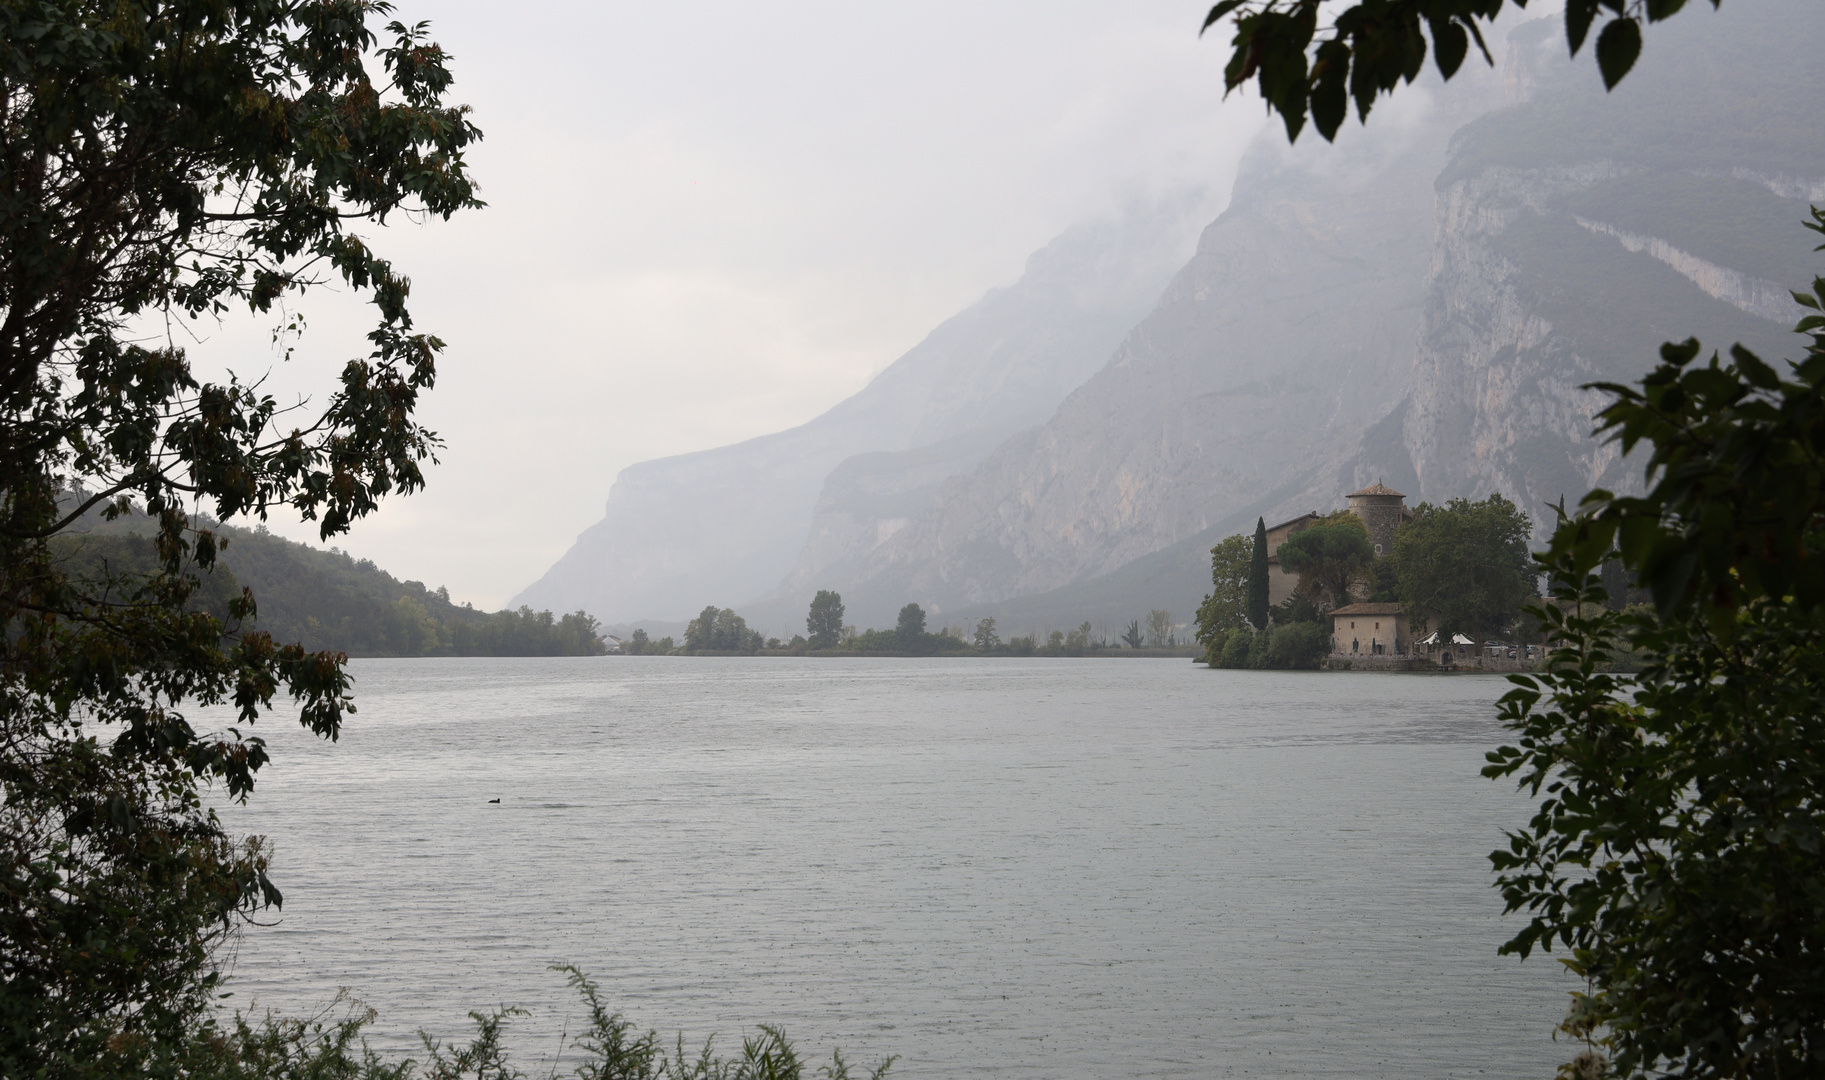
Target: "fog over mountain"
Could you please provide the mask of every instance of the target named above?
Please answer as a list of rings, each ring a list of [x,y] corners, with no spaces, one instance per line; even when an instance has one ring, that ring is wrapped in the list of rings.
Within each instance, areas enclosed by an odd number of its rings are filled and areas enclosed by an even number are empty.
[[[512,603],[586,609],[611,624],[640,619],[671,621],[688,618],[709,602],[727,606],[775,590],[808,543],[811,517],[827,475],[854,455],[913,452],[903,465],[914,476],[937,465],[944,476],[971,467],[1010,434],[1043,421],[1067,394],[1104,363],[1123,336],[1149,309],[1189,253],[1212,203],[1209,192],[1184,192],[1171,197],[1136,202],[1118,219],[1089,222],[1069,230],[1030,257],[1019,281],[992,292],[942,325],[853,396],[801,427],[713,450],[644,462],[623,471],[610,491],[605,514],[542,579],[516,596]]]
[[[1207,548],[1224,534],[1307,510],[1337,507],[1344,493],[1381,478],[1416,501],[1505,492],[1545,526],[1550,501],[1632,481],[1633,469],[1588,437],[1597,398],[1580,385],[1644,373],[1661,341],[1696,335],[1712,347],[1740,341],[1773,357],[1790,351],[1791,287],[1809,281],[1818,268],[1800,219],[1825,193],[1825,135],[1805,114],[1825,91],[1814,57],[1825,42],[1825,7],[1800,0],[1772,0],[1690,15],[1656,28],[1639,69],[1607,96],[1587,56],[1568,63],[1557,19],[1519,26],[1497,71],[1471,64],[1447,87],[1421,81],[1331,147],[1310,136],[1293,149],[1273,130],[1247,156],[1226,209],[1204,230],[1190,259],[1140,297],[1144,273],[1036,275],[1050,252],[1063,268],[1069,236],[1039,255],[1020,284],[959,316],[851,401],[803,428],[738,446],[629,468],[610,497],[609,514],[525,599],[539,606],[585,607],[607,620],[687,615],[706,602],[740,607],[755,623],[789,635],[815,588],[840,589],[858,626],[889,624],[898,605],[916,599],[942,622],[993,614],[1014,631],[1095,621],[1111,626],[1158,606],[1187,618],[1207,585]],[[1136,291],[1103,303],[1076,286],[1120,279]],[[1045,390],[1009,393],[1009,356]]]

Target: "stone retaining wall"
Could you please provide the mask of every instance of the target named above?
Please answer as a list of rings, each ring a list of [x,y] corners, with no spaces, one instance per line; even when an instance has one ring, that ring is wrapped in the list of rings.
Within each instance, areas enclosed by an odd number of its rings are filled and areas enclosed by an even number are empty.
[[[1495,673],[1522,673],[1536,671],[1539,660],[1501,659],[1482,657],[1452,658],[1449,666],[1430,659],[1407,656],[1366,654],[1352,655],[1333,654],[1325,659],[1324,669],[1334,671],[1418,672]]]

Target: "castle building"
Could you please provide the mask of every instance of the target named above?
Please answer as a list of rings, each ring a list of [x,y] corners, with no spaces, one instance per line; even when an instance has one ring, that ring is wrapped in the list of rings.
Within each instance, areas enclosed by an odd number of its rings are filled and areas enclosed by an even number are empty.
[[[1276,605],[1283,603],[1292,596],[1299,582],[1299,576],[1287,571],[1281,566],[1277,550],[1288,537],[1321,520],[1321,515],[1316,512],[1309,512],[1303,515],[1268,528],[1266,534],[1266,542],[1269,558],[1269,604]]]
[[[1377,483],[1347,496],[1349,510],[1360,518],[1366,526],[1377,557],[1391,553],[1395,531],[1401,523],[1412,520],[1412,513],[1404,504],[1404,494]],[[1314,511],[1269,527],[1266,536],[1269,559],[1269,601],[1273,606],[1283,603],[1293,595],[1299,582],[1298,575],[1290,573],[1281,566],[1277,550],[1288,537],[1322,520],[1324,516]]]

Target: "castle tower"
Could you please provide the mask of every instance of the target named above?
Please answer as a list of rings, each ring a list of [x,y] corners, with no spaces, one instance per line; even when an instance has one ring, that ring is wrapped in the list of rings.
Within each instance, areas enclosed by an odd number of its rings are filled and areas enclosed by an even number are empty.
[[[1391,554],[1395,530],[1401,523],[1412,519],[1412,515],[1404,503],[1404,495],[1378,483],[1348,495],[1349,510],[1361,519],[1367,528],[1377,556]]]

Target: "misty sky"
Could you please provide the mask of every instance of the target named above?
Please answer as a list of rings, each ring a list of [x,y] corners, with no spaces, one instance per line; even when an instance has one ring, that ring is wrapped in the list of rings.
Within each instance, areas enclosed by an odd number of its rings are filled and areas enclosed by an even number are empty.
[[[752,4],[704,0],[665,3],[523,3],[508,9],[471,0],[400,0],[398,18],[432,20],[434,37],[455,55],[456,99],[471,104],[486,139],[469,161],[491,207],[441,224],[389,228],[378,245],[411,275],[418,323],[450,343],[423,416],[448,442],[425,493],[392,502],[337,544],[403,578],[447,585],[455,598],[493,609],[538,576],[597,518],[617,471],[638,460],[720,445],[802,423],[851,393],[943,319],[1018,274],[1025,256],[1068,225],[1137,195],[1205,181],[1226,195],[1240,149],[1265,121],[1257,101],[1220,94],[1227,33],[1197,38],[1204,5],[1186,0]],[[366,314],[330,296],[303,305],[310,327],[290,362],[277,363],[268,321],[213,327],[189,348],[201,371],[229,366],[247,377],[277,364],[268,384],[282,395],[321,391],[340,362],[361,353]],[[274,519],[274,530],[301,539],[315,530]]]

